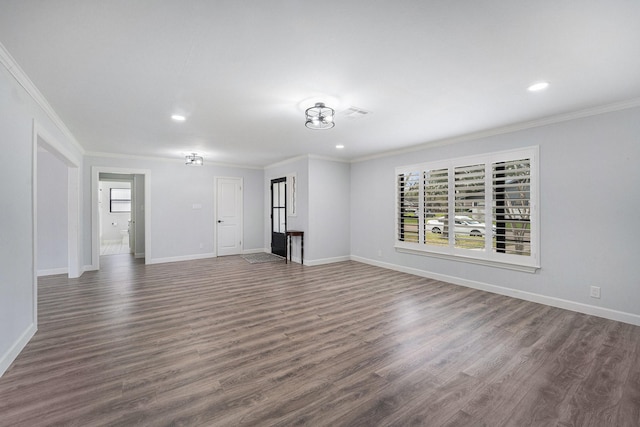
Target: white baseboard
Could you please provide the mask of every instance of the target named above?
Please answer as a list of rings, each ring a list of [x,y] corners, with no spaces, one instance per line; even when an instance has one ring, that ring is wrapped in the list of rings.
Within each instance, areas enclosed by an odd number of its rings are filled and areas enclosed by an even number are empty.
[[[64,274],[68,274],[68,270],[67,266],[62,268],[37,270],[37,276],[40,277],[53,275]]]
[[[489,284],[426,271],[409,267],[402,266],[352,255],[351,260],[384,268],[450,283],[528,301],[599,317],[640,326],[640,316],[634,314],[590,305],[576,302],[513,289]]]
[[[350,256],[343,256],[337,257],[328,258],[313,260],[304,260],[304,264],[308,266],[314,266],[334,263],[348,261],[353,258]],[[300,262],[300,258],[293,257],[293,262]]]
[[[148,264],[155,264],[175,262],[201,259],[212,258],[216,257],[216,253],[206,253],[204,254],[197,254],[181,256],[173,257],[160,258],[150,259]]]
[[[0,361],[0,377],[4,374],[19,354],[24,348],[37,331],[36,325],[32,323],[23,333],[19,339],[11,346],[7,352],[1,356]]]
[[[134,253],[134,258],[138,259],[143,258],[145,258],[145,253],[143,252],[141,253]]]

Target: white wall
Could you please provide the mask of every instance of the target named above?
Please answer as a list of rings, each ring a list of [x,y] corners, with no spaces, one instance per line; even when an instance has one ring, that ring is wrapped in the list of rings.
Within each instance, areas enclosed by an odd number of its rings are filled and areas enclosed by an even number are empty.
[[[67,273],[68,267],[68,167],[59,158],[41,148],[37,153],[37,268],[39,276],[53,274]]]
[[[35,330],[33,302],[35,298],[34,286],[33,243],[33,230],[32,171],[33,159],[32,116],[29,111],[29,101],[24,94],[11,80],[1,67],[0,87],[0,142],[3,153],[0,170],[0,232],[2,242],[0,246],[0,326],[0,373],[4,372],[16,354],[16,346],[21,347],[26,344],[25,334],[33,334]]]
[[[309,233],[307,238],[309,250],[304,253],[310,264],[314,264],[346,260],[350,258],[350,189],[350,164],[323,159],[311,158],[309,162]]]
[[[640,233],[635,226],[640,210],[638,187],[640,180],[640,108],[633,108],[540,127],[351,164],[351,251],[353,258],[372,263],[536,301],[633,323],[640,324],[640,264],[638,260],[638,242]],[[395,179],[394,170],[396,166],[503,150],[534,145],[540,145],[540,168],[541,268],[535,275],[399,252],[394,251]],[[601,286],[601,299],[589,298],[590,286]]]
[[[80,167],[82,153],[77,145],[69,139],[68,134],[52,114],[51,110],[45,109],[41,96],[29,81],[23,77],[19,67],[0,44],[0,148],[4,154],[0,160],[0,358],[0,375],[6,370],[37,329],[37,298],[35,252],[36,205],[34,197],[36,162],[36,148],[37,135],[46,133],[46,140],[60,150]]]
[[[83,181],[91,183],[91,170],[93,166],[121,169],[123,174],[128,170],[149,170],[150,206],[145,206],[144,210],[150,210],[150,224],[149,224],[151,248],[145,248],[147,263],[156,263],[215,256],[214,221],[214,180],[215,176],[242,177],[244,181],[244,250],[261,249],[263,245],[263,170],[219,166],[208,163],[206,158],[204,167],[186,166],[182,158],[172,160],[133,159],[86,156]],[[92,265],[91,186],[86,185],[84,196],[83,232],[84,240],[84,259],[87,266]],[[200,209],[193,209],[193,205],[201,205]]]

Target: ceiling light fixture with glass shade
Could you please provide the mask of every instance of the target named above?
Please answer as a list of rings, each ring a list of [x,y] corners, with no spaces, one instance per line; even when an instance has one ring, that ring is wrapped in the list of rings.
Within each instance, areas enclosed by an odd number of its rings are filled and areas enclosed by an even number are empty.
[[[330,129],[335,126],[334,120],[335,110],[325,106],[325,104],[321,102],[317,102],[313,107],[306,109],[305,114],[306,121],[305,124],[306,128],[317,130]]]
[[[197,153],[191,153],[190,155],[186,155],[185,158],[185,164],[188,165],[193,165],[202,166],[203,164],[203,158],[202,156],[198,156]]]

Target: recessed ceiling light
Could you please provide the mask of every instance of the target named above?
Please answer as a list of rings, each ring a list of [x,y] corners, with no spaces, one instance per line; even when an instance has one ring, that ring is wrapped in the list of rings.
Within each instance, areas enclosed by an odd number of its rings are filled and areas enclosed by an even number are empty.
[[[533,84],[528,87],[528,91],[533,92],[541,91],[547,89],[549,85],[549,83],[545,81],[541,82],[538,82]]]
[[[343,149],[344,147],[344,145],[338,144],[340,145],[336,145],[336,149]]]
[[[182,115],[176,114],[175,114],[171,116],[172,119],[176,121],[181,121],[181,122],[186,120],[186,117]]]

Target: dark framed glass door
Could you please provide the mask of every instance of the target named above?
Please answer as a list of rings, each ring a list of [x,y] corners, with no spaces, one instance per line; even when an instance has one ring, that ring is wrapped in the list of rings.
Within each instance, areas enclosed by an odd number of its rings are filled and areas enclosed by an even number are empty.
[[[271,180],[271,247],[272,253],[281,256],[286,257],[286,224],[287,215],[286,202],[287,198],[286,185],[286,177]]]

